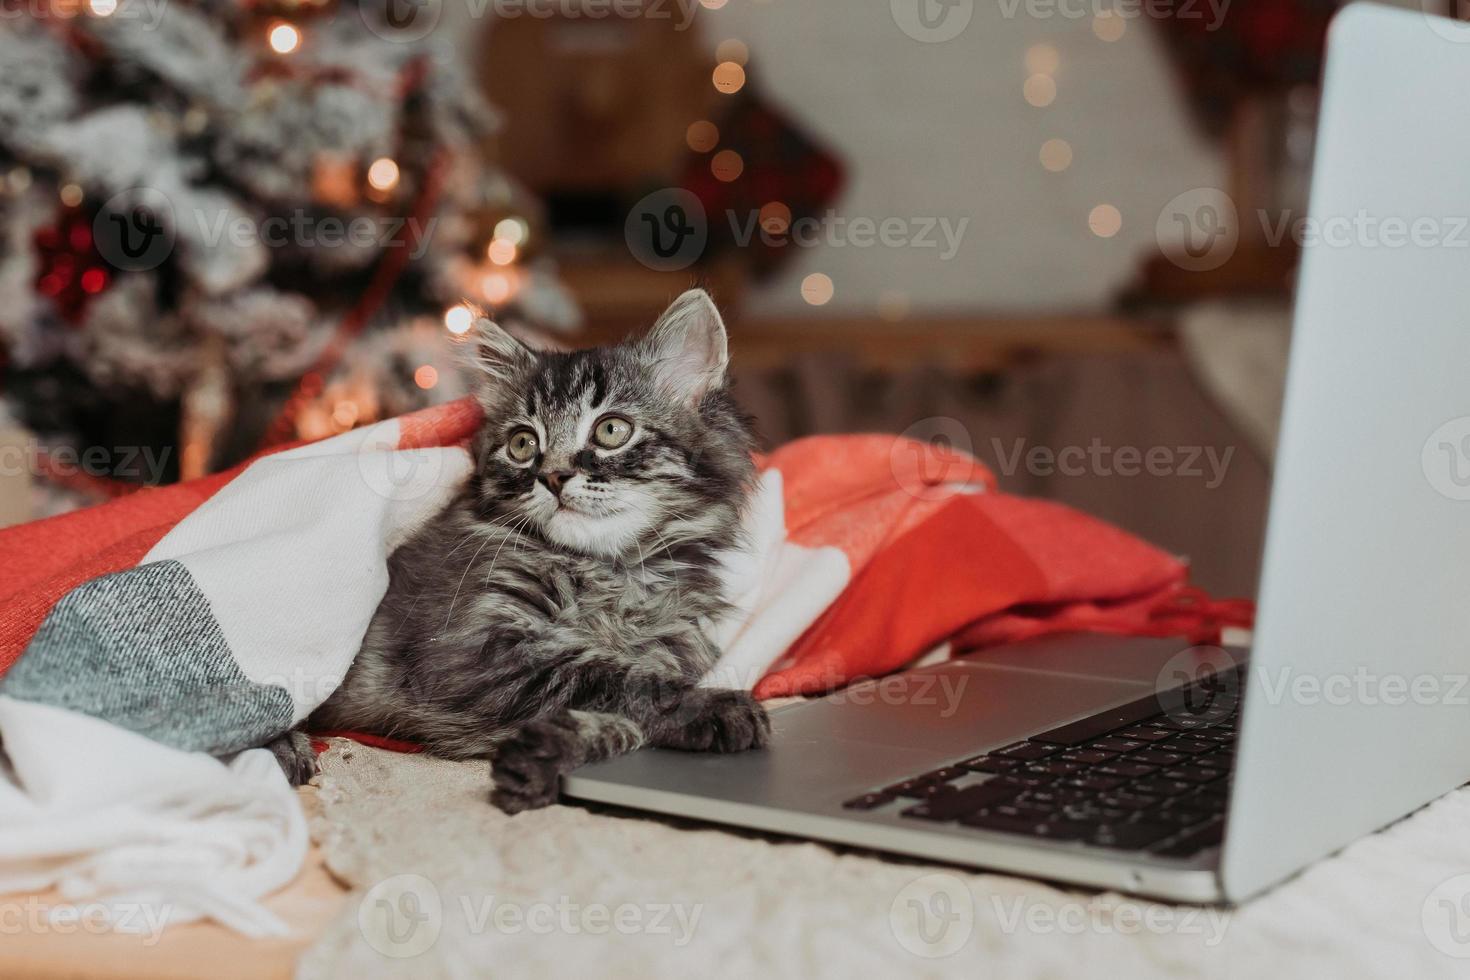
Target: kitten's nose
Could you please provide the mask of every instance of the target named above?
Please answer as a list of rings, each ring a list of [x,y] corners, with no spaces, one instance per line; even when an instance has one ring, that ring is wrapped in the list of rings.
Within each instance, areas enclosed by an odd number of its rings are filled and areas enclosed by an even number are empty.
[[[575,471],[569,470],[558,470],[540,473],[539,478],[559,499],[563,485],[575,475]]]

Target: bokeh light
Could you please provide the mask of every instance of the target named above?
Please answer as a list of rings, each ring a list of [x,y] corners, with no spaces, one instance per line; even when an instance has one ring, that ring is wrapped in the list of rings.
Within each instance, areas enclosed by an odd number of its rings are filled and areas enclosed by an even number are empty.
[[[719,137],[718,127],[713,123],[707,120],[700,120],[691,124],[686,131],[686,143],[693,152],[706,153],[711,151],[718,145]]]
[[[299,30],[292,25],[283,22],[279,22],[271,27],[268,33],[268,43],[272,50],[279,54],[288,54],[296,50],[301,42],[301,35]]]
[[[1058,50],[1052,44],[1042,43],[1031,46],[1025,54],[1025,66],[1029,74],[1054,74],[1059,66],[1060,58]]]
[[[1065,140],[1058,138],[1053,138],[1044,142],[1040,149],[1039,158],[1042,165],[1046,170],[1055,173],[1064,171],[1071,165],[1073,158],[1072,146]]]
[[[833,298],[835,290],[834,283],[828,275],[821,273],[812,273],[804,278],[801,285],[801,292],[803,299],[811,306],[822,306],[826,304]]]
[[[743,172],[744,162],[740,154],[733,150],[722,150],[711,159],[711,173],[722,182],[731,182],[738,179]]]
[[[390,191],[398,184],[400,177],[399,168],[395,161],[387,157],[380,157],[369,166],[367,173],[367,181],[372,188],[379,191]]]
[[[1125,32],[1127,24],[1125,19],[1115,11],[1102,11],[1095,15],[1092,22],[1093,33],[1100,39],[1106,42],[1117,42]]]
[[[739,64],[732,61],[726,61],[717,65],[712,74],[713,83],[716,90],[725,95],[731,95],[739,91],[744,86],[746,78],[744,68]]]
[[[1023,88],[1023,94],[1026,101],[1034,107],[1046,107],[1054,101],[1057,93],[1055,81],[1048,75],[1042,74],[1034,74],[1026,79]]]
[[[1088,218],[1088,224],[1091,231],[1100,238],[1110,238],[1114,236],[1121,230],[1122,218],[1118,209],[1111,204],[1101,204],[1094,207],[1090,212]]]
[[[448,309],[444,315],[444,322],[447,329],[453,334],[462,335],[470,329],[474,319],[474,311],[463,305],[457,305]]]

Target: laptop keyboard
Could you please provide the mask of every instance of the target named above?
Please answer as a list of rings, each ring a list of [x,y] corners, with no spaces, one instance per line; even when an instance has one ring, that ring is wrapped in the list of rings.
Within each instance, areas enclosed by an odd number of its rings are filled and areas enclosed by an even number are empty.
[[[845,802],[846,809],[869,810],[898,803],[905,818],[1060,841],[1076,841],[1122,851],[1144,851],[1161,857],[1186,858],[1221,843],[1234,756],[1240,675],[1238,669],[1161,697],[1154,695],[1033,736],[1025,740],[912,777]]]

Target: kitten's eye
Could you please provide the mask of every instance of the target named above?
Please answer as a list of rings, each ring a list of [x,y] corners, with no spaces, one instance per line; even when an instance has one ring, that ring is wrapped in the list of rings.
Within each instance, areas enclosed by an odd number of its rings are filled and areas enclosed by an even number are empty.
[[[607,449],[618,449],[627,443],[633,434],[633,424],[622,416],[611,415],[599,420],[594,427],[593,434],[593,440],[597,445]]]
[[[535,432],[528,428],[519,428],[512,433],[507,443],[507,453],[512,460],[518,463],[526,463],[534,458],[538,450],[538,438]]]

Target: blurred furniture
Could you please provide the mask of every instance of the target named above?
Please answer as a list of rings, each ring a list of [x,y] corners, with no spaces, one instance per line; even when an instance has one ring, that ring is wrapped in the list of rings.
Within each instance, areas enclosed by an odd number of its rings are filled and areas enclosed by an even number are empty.
[[[691,123],[706,116],[720,96],[709,81],[715,63],[682,19],[680,5],[646,2],[648,16],[588,16],[566,6],[545,16],[496,19],[489,24],[479,62],[481,83],[505,119],[492,151],[506,169],[544,201],[551,252],[594,334],[619,334],[646,322],[692,281],[707,281],[727,307],[738,304],[745,278],[739,263],[703,260],[680,272],[657,272],[635,261],[622,238],[628,207],[649,191],[676,186],[687,154],[686,133]]]
[[[1195,583],[1221,596],[1255,595],[1269,488],[1268,463],[1253,440],[1210,393],[1167,331],[1152,324],[1099,320],[971,324],[966,336],[956,335],[956,324],[915,325],[904,333],[873,329],[830,334],[790,331],[771,323],[736,323],[731,329],[736,398],[754,415],[765,445],[813,434],[870,431],[902,432],[925,440],[940,433],[958,448],[971,451],[995,472],[1004,491],[1058,500],[1123,528],[1190,559]],[[1034,465],[1027,456],[1033,452],[1083,454],[1081,466]],[[1152,472],[1138,464],[1153,451],[1164,461]]]

